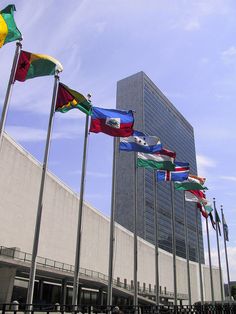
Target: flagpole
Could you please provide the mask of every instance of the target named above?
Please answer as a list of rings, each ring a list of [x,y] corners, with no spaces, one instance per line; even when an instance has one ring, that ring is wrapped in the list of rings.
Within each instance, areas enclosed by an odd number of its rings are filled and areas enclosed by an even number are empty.
[[[189,247],[188,234],[187,217],[187,212],[185,198],[185,193],[183,193],[183,199],[184,215],[184,219],[185,237],[185,245],[186,251],[187,269],[187,277],[188,289],[189,305],[193,304],[192,303],[191,296],[191,290],[190,273],[189,255]]]
[[[210,270],[210,278],[211,292],[212,302],[214,302],[214,294],[213,277],[212,270],[211,253],[210,242],[209,233],[209,229],[208,218],[205,218],[206,222],[207,237],[208,249],[209,266]]]
[[[137,254],[138,256],[137,239],[137,154],[138,153],[134,152],[134,196],[134,295],[133,304],[135,307],[138,306],[138,282],[137,284],[138,259]]]
[[[196,230],[197,244],[198,256],[199,272],[200,288],[200,296],[202,306],[203,304],[203,289],[202,272],[201,264],[200,251],[200,246],[199,231],[198,224],[199,224],[198,220],[199,216],[199,212],[197,208],[196,209]]]
[[[153,177],[154,195],[154,212],[155,230],[155,274],[156,292],[156,304],[158,307],[159,303],[159,253],[158,248],[159,250],[158,235],[158,219],[157,200],[157,186],[156,171],[153,171]]]
[[[228,288],[229,299],[231,302],[231,297],[230,282],[229,267],[228,260],[227,247],[226,242],[226,238],[225,234],[224,225],[225,221],[223,211],[223,205],[221,205],[221,212],[222,218],[223,230],[224,242],[225,254],[226,264],[227,272]]]
[[[111,306],[112,304],[112,288],[113,268],[113,261],[114,241],[115,241],[114,234],[114,226],[115,208],[115,204],[116,200],[115,196],[116,188],[116,148],[118,144],[118,138],[114,136],[113,143],[113,168],[112,187],[112,191],[111,208],[110,229],[109,251],[109,256],[108,277],[108,287],[107,302],[107,306]]]
[[[34,284],[35,280],[36,268],[36,261],[38,249],[40,230],[41,224],[41,220],[43,205],[43,199],[45,183],[48,161],[49,152],[51,137],[53,123],[53,119],[54,115],[57,96],[59,80],[58,72],[55,73],[54,80],[54,86],[52,99],[50,115],[49,119],[47,135],[45,150],[41,178],[40,189],[38,203],[36,222],[35,224],[34,239],[32,252],[32,256],[30,272],[28,287],[27,295],[27,299],[26,304],[31,305],[33,301]]]
[[[176,246],[175,227],[175,215],[174,196],[174,185],[172,181],[170,186],[171,190],[171,204],[172,202],[171,211],[172,229],[172,242],[173,266],[174,287],[174,305],[177,306],[177,284],[176,265]]]
[[[217,244],[218,260],[220,275],[220,286],[221,290],[220,288],[221,294],[221,301],[223,302],[224,297],[223,294],[223,285],[222,274],[221,259],[220,255],[219,238],[219,222],[217,221],[216,214],[216,205],[215,198],[213,198],[214,211],[215,215],[216,227],[216,234]]]
[[[87,148],[88,138],[89,130],[88,132],[89,120],[89,115],[86,115],[85,127],[84,134],[84,138],[83,157],[82,164],[81,183],[80,187],[79,206],[78,216],[77,235],[76,247],[75,262],[74,275],[73,288],[73,292],[72,305],[77,305],[78,303],[78,299],[79,277],[80,261],[81,245],[82,229],[83,209],[84,194],[85,178],[86,170],[87,152]],[[88,95],[88,99],[92,96]]]
[[[13,87],[15,74],[16,72],[17,67],[22,45],[20,41],[18,41],[17,43],[16,41],[16,46],[15,53],[12,66],[11,73],[9,79],[8,85],[5,98],[3,107],[2,112],[0,123],[0,149],[1,147],[2,140],[4,129],[5,129],[5,125],[8,109],[11,95]]]

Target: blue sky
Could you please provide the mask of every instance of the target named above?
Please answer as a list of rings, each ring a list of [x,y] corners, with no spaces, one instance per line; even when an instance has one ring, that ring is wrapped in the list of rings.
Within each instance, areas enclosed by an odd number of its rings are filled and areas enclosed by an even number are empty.
[[[199,175],[206,176],[209,190],[207,195],[210,200],[215,196],[218,206],[223,203],[230,234],[229,253],[232,279],[236,280],[236,207],[235,203],[236,191],[236,171],[231,162],[235,156],[236,123],[235,119],[236,87],[236,2],[228,0],[164,0],[113,0],[81,1],[77,0],[63,1],[48,0],[36,1],[17,0],[16,7],[15,20],[24,37],[23,49],[31,52],[48,54],[58,59],[64,66],[61,81],[84,94],[91,93],[93,105],[109,108],[115,108],[116,84],[118,80],[142,70],[146,73],[194,127]],[[42,161],[53,86],[53,77],[45,77],[26,81],[25,83],[16,82],[12,95],[6,127],[8,133],[38,159]],[[84,115],[78,111],[72,111],[66,114],[56,113],[49,163],[49,169],[74,190],[78,192],[80,187],[80,176],[84,123]],[[90,134],[85,199],[108,216],[110,212],[110,203],[112,160],[112,138],[101,134]],[[0,52],[0,107],[2,107],[15,48],[15,43],[4,45]],[[211,242],[214,262],[217,266],[217,257],[215,253],[215,237],[211,231]],[[9,3],[4,0],[0,3],[2,9]]]

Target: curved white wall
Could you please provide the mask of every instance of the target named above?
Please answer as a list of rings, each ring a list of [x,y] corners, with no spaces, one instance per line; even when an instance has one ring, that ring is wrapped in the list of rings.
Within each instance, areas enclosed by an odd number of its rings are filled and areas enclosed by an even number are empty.
[[[18,247],[23,251],[30,253],[32,248],[34,229],[41,173],[41,166],[36,160],[5,134],[0,155],[0,211],[1,215],[0,224],[0,233],[1,245],[9,247]],[[78,196],[52,174],[48,174],[47,177],[38,255],[74,265],[74,260],[78,206]],[[109,219],[101,213],[85,203],[83,222],[81,267],[107,274],[108,270],[109,224]],[[114,277],[120,277],[121,282],[126,278],[129,283],[133,278],[133,234],[121,226],[116,224],[115,230]],[[153,286],[155,282],[154,263],[154,246],[139,238],[138,243],[138,279],[141,285],[145,283]],[[172,255],[160,249],[159,259],[160,263],[160,286],[165,287],[169,291],[173,291]],[[178,293],[187,293],[186,260],[177,257],[177,281]],[[191,262],[190,266],[191,272],[192,301],[199,301],[198,264]],[[203,265],[205,299],[210,300],[209,268]],[[214,276],[215,299],[220,300],[219,277],[219,271],[215,267]]]

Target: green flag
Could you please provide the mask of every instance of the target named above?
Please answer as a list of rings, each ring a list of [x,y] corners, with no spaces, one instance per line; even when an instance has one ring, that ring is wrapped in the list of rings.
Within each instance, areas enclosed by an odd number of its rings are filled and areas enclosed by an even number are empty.
[[[5,44],[14,41],[21,39],[22,39],[22,35],[18,29],[14,20],[14,11],[16,11],[15,6],[16,5],[8,5],[7,7],[0,11],[0,48]]]
[[[86,99],[83,95],[76,91],[71,89],[67,86],[61,83],[59,83],[58,93],[56,105],[56,111],[62,112],[63,113],[67,112],[72,109],[78,109],[88,115],[91,115],[92,107],[91,103]]]
[[[196,182],[184,181],[182,182],[175,182],[174,187],[175,185],[175,190],[185,191],[194,190],[206,190],[207,188],[200,184]]]
[[[215,207],[215,219],[216,223],[219,233],[220,237],[221,236],[221,232],[220,225],[221,221],[217,211]]]

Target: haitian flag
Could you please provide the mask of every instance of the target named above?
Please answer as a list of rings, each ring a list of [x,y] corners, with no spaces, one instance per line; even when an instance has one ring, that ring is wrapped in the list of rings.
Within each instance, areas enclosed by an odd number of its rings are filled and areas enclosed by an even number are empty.
[[[107,109],[95,107],[92,107],[92,112],[90,128],[89,132],[97,133],[101,132],[115,137],[125,137],[129,136],[133,134],[133,127],[134,121],[133,112],[130,110],[128,111],[112,109]]]
[[[188,179],[189,171],[189,163],[181,162],[175,162],[175,169],[174,171],[162,170],[158,170],[157,173],[157,181],[183,181]]]
[[[128,137],[123,138],[121,139],[119,147],[120,151],[126,151],[130,152],[132,151],[146,153],[151,153],[158,152],[162,149],[162,145],[159,138],[155,136],[151,136],[147,135],[146,134],[139,131],[133,130],[133,135]]]

